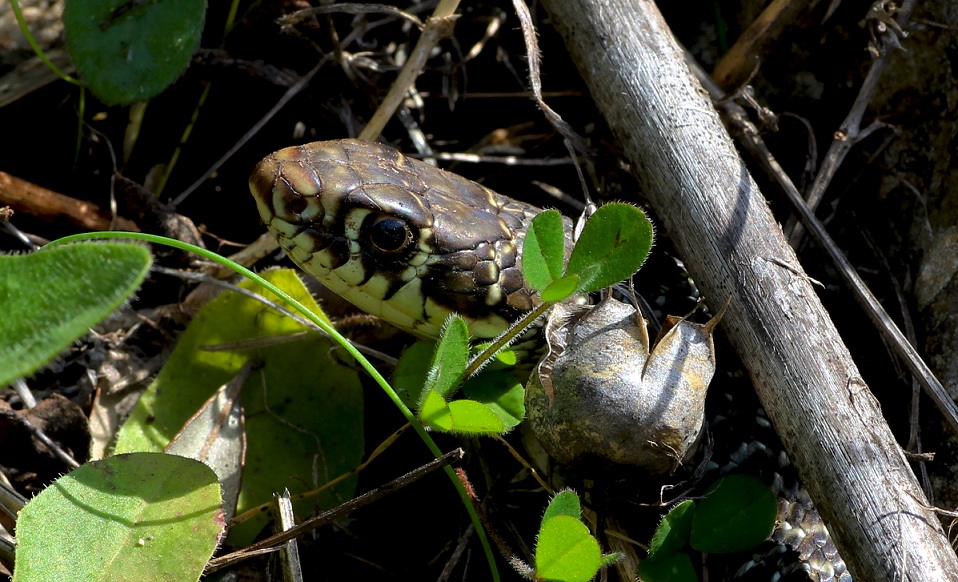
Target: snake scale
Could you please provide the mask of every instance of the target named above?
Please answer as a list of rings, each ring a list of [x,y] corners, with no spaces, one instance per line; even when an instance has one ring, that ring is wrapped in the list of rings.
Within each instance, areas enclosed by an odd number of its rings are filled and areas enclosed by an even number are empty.
[[[448,316],[454,312],[465,319],[474,338],[482,340],[498,336],[510,323],[540,304],[536,294],[524,281],[521,270],[521,250],[527,226],[540,209],[499,194],[469,180],[408,157],[387,146],[349,139],[292,146],[269,155],[258,164],[249,181],[262,221],[294,262],[329,288],[362,309],[422,338],[436,338]],[[776,541],[797,551],[813,580],[850,582],[850,576],[807,497],[797,490],[780,503],[781,523],[773,536]],[[757,445],[743,442],[733,463],[740,463]],[[567,247],[571,248],[571,221],[566,219]]]

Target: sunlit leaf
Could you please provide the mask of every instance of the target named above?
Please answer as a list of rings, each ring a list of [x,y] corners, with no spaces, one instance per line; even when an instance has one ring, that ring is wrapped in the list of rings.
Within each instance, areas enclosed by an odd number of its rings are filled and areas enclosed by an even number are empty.
[[[136,291],[149,269],[151,262],[150,252],[142,245],[112,242],[76,244],[45,249],[31,254],[0,256],[0,303],[4,312],[0,317],[0,386],[36,371],[110,314]]]
[[[470,400],[461,399],[452,401],[448,403],[452,421],[450,431],[459,434],[470,434],[474,435],[489,434],[501,434],[505,429],[503,422],[498,415],[489,407],[481,403]]]
[[[569,297],[575,293],[579,284],[580,276],[575,274],[564,276],[551,282],[541,293],[541,299],[545,302],[556,302],[561,301]]]
[[[558,515],[542,523],[535,550],[535,558],[536,576],[541,579],[552,581],[573,582],[587,582],[595,576],[601,563],[601,553],[598,543],[580,519],[567,515]]]
[[[467,325],[462,318],[453,316],[449,318],[443,326],[426,382],[426,390],[435,390],[445,398],[452,394],[462,381],[469,359],[469,333]]]
[[[419,419],[425,426],[445,432],[450,432],[453,428],[453,424],[452,415],[449,407],[445,400],[434,390],[427,390],[420,406],[419,415]]]
[[[553,518],[560,515],[564,515],[579,519],[581,518],[581,508],[580,501],[576,493],[570,490],[565,490],[559,492],[553,497],[548,506],[542,519],[542,524]]]
[[[585,293],[605,288],[628,278],[642,266],[651,248],[654,235],[652,225],[642,210],[629,204],[613,203],[600,207],[587,221],[572,253],[565,274],[576,274],[580,276],[578,292]]]
[[[535,289],[541,291],[553,281],[562,276],[565,247],[564,225],[561,215],[557,210],[548,210],[539,214],[532,220],[524,241],[522,253],[523,261],[523,274],[528,284]]]
[[[32,499],[19,514],[16,530],[17,539],[14,582],[85,581],[108,581],[131,580],[160,582],[198,580],[207,562],[216,548],[225,525],[220,505],[220,487],[214,472],[200,461],[159,453],[134,453],[89,463],[60,478]]]

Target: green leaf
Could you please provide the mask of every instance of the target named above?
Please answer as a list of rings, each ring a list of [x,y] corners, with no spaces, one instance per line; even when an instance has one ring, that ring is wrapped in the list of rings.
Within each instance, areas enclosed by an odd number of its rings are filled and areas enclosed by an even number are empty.
[[[777,505],[774,494],[759,479],[744,475],[732,475],[719,480],[710,490],[698,505],[692,526],[691,537],[691,546],[703,552],[720,553],[746,551],[766,540],[771,533],[777,516]]]
[[[331,353],[331,341],[314,334],[295,342],[267,342],[259,347],[238,346],[235,350],[209,351],[202,347],[241,341],[268,340],[305,331],[303,326],[260,302],[237,293],[225,292],[213,299],[198,312],[180,337],[167,363],[134,408],[128,421],[119,429],[117,452],[162,450],[184,424],[220,386],[231,380],[245,363],[255,360],[263,365],[250,378],[243,391],[247,439],[246,461],[238,512],[271,500],[273,492],[289,488],[294,495],[308,491],[356,467],[363,460],[363,392],[356,370],[339,364]],[[353,496],[357,480],[352,477],[317,496],[295,503],[296,512],[307,515],[323,507],[332,507]],[[317,313],[322,313],[293,270],[287,269],[267,272],[263,276]],[[251,540],[267,521],[264,515],[231,528],[230,541],[240,546]],[[240,286],[263,292],[256,284],[246,281]],[[266,293],[275,302],[279,298]]]
[[[488,407],[475,401],[465,400],[458,400],[447,403],[435,390],[428,390],[425,395],[419,414],[420,421],[425,425],[433,429],[449,433],[479,435],[486,434],[501,434],[504,430],[503,423],[495,412]]]
[[[639,578],[644,582],[698,582],[698,578],[695,570],[688,555],[684,553],[673,553],[660,560],[645,560],[640,563],[638,570]]]
[[[587,582],[595,576],[602,562],[599,545],[588,529],[578,518],[567,515],[558,515],[542,523],[535,550],[536,574],[538,579],[566,582]]]
[[[460,399],[448,403],[452,421],[452,425],[449,431],[454,433],[475,435],[490,434],[502,434],[505,430],[504,423],[496,413],[489,407],[481,403],[470,400]]]
[[[217,546],[225,524],[220,506],[220,489],[215,474],[201,462],[162,453],[139,453],[119,456],[86,464],[57,480],[28,503],[18,516],[16,531],[17,543],[14,581],[177,581],[198,580]]]
[[[643,264],[651,248],[654,234],[652,226],[642,209],[623,203],[612,203],[600,207],[587,221],[570,257],[565,274],[580,274],[578,293],[587,293],[610,286],[633,275]]]
[[[580,279],[579,275],[573,274],[564,276],[551,282],[541,293],[541,300],[548,303],[562,301],[575,293]]]
[[[70,54],[81,76],[95,95],[107,105],[129,104],[155,96],[176,80],[187,67],[200,41],[207,5],[205,0],[174,0],[152,1],[114,0],[66,0],[63,14],[64,28]]]
[[[445,432],[451,432],[453,427],[452,415],[448,405],[441,395],[434,390],[427,390],[420,406],[419,415],[419,419],[425,426]]]
[[[649,546],[648,560],[659,560],[676,553],[688,545],[691,529],[696,507],[692,500],[686,500],[676,505],[665,515],[655,531]]]
[[[110,314],[134,293],[149,270],[151,259],[148,249],[141,245],[125,243],[84,243],[52,248],[25,255],[0,256],[0,301],[4,314],[0,319],[0,386],[36,371]]]
[[[498,351],[494,357],[484,369],[490,368],[495,369],[511,368],[516,365],[518,359],[515,352],[509,346]],[[473,357],[477,356],[493,344],[491,342],[484,342],[473,345],[471,352]]]
[[[457,316],[453,316],[448,319],[443,327],[433,360],[425,385],[427,390],[435,390],[445,398],[449,397],[461,383],[469,360],[469,333],[467,325],[463,319]]]
[[[547,210],[533,218],[524,240],[522,252],[522,265],[523,275],[527,283],[536,290],[542,291],[553,281],[562,275],[565,255],[565,241],[563,220],[561,214],[555,210]]]
[[[580,501],[576,493],[570,490],[564,490],[555,495],[550,502],[542,519],[542,524],[555,517],[560,515],[564,515],[572,517],[578,520],[581,516],[581,510]]]
[[[463,387],[463,395],[470,400],[476,401],[485,405],[498,415],[506,429],[512,429],[522,421],[525,415],[524,396],[525,392],[522,384],[510,370],[483,370],[480,374],[467,380]]]
[[[428,340],[420,340],[408,347],[401,355],[394,370],[392,381],[392,386],[405,404],[411,408],[416,408],[423,396],[424,387],[436,348],[436,342]]]

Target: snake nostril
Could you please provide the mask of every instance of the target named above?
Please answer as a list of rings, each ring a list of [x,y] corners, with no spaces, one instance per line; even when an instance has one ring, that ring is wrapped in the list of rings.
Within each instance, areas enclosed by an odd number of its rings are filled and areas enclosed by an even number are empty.
[[[290,200],[287,204],[287,210],[294,214],[301,214],[307,209],[308,203],[306,199],[302,197],[297,197]]]

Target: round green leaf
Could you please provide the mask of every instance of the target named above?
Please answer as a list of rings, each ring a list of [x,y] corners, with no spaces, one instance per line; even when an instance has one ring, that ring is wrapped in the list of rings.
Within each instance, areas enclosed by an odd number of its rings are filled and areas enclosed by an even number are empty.
[[[564,276],[551,282],[541,293],[541,299],[545,302],[549,303],[561,301],[567,298],[576,292],[580,279],[578,275],[573,274]]]
[[[579,287],[576,292],[585,293],[595,291],[612,285],[630,277],[642,266],[651,248],[654,236],[653,227],[643,211],[632,205],[621,203],[612,203],[600,207],[587,221],[570,257],[565,274],[579,274]]]
[[[503,422],[496,413],[487,406],[481,403],[469,400],[456,400],[448,403],[452,421],[449,431],[454,433],[478,435],[485,434],[502,434],[505,429]]]
[[[550,502],[542,519],[542,524],[559,515],[564,515],[572,517],[578,520],[581,516],[581,510],[580,501],[576,493],[570,490],[564,490],[555,495]]]
[[[553,281],[562,275],[563,264],[565,256],[565,240],[563,220],[561,214],[555,210],[547,210],[534,217],[530,225],[523,243],[522,255],[523,259],[523,275],[527,283],[535,289],[541,291]]]
[[[470,400],[474,400],[485,405],[498,415],[506,429],[512,429],[520,423],[525,416],[524,396],[525,392],[521,383],[510,370],[483,370],[480,374],[469,379],[463,386],[463,395]]]
[[[766,540],[771,533],[777,516],[777,505],[774,494],[759,479],[744,475],[732,475],[719,480],[711,489],[697,507],[691,530],[691,545],[702,552],[723,553],[746,551]]]
[[[204,24],[206,0],[174,0],[152,1],[128,0],[66,0],[63,15],[64,27],[70,54],[81,76],[95,95],[107,104],[128,104],[154,97],[176,80],[187,67],[199,43]]]
[[[450,409],[444,399],[434,390],[426,390],[419,412],[419,420],[426,426],[444,432],[448,432],[452,431],[453,425],[453,421]]]
[[[467,325],[463,319],[457,316],[452,316],[446,322],[442,329],[440,337],[425,385],[427,390],[435,390],[443,397],[449,397],[461,383],[469,360],[469,333]]]
[[[578,518],[567,515],[558,515],[542,524],[535,549],[536,575],[539,579],[566,582],[587,582],[595,576],[601,564],[601,553],[598,543],[586,527]]]
[[[698,577],[688,555],[684,553],[676,553],[659,560],[645,560],[640,563],[638,570],[639,577],[644,582],[698,582]]]
[[[149,269],[151,262],[150,253],[144,246],[126,243],[85,243],[51,248],[24,255],[0,256],[0,303],[6,316],[0,316],[0,387],[39,369],[124,302],[136,291]]]
[[[14,581],[130,581],[155,582],[198,580],[217,545],[225,525],[220,504],[220,487],[215,474],[203,463],[177,456],[158,453],[134,453],[89,463],[59,479],[29,502],[19,514],[16,530],[17,543]]]
[[[688,544],[696,507],[692,500],[686,500],[673,507],[663,518],[653,535],[649,548],[648,559],[653,560],[659,560],[676,553]]]
[[[435,341],[420,340],[407,348],[400,357],[395,368],[392,379],[392,384],[395,390],[405,404],[411,408],[416,408],[423,394],[423,390],[432,362],[436,346]]]

